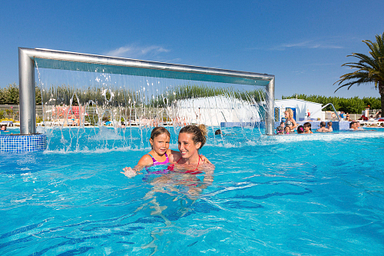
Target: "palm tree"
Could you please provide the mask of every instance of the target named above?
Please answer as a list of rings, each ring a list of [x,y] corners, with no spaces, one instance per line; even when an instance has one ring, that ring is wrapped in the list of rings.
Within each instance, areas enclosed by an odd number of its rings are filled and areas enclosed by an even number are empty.
[[[339,80],[334,83],[339,85],[335,92],[343,87],[347,87],[348,91],[353,85],[359,85],[361,84],[375,82],[375,88],[378,88],[381,96],[381,113],[384,114],[384,31],[381,36],[376,34],[376,42],[372,42],[369,40],[362,40],[370,49],[369,55],[359,54],[361,53],[352,53],[352,55],[348,55],[347,57],[353,56],[359,59],[359,62],[352,62],[343,64],[342,66],[346,66],[352,68],[356,68],[357,70],[353,72],[342,75]]]

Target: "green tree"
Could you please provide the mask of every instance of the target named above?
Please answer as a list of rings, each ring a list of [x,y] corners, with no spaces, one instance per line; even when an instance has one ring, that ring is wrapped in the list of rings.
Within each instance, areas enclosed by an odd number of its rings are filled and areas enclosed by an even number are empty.
[[[357,70],[353,72],[342,75],[339,80],[334,83],[339,85],[335,92],[341,88],[346,87],[349,89],[354,85],[358,85],[366,83],[375,83],[375,87],[379,89],[379,93],[381,97],[381,105],[382,113],[384,113],[384,31],[381,36],[376,34],[376,42],[372,42],[369,40],[362,40],[368,46],[370,50],[369,55],[358,53],[351,53],[353,54],[346,57],[355,57],[360,60],[357,62],[351,62],[343,64],[342,66],[346,66]]]

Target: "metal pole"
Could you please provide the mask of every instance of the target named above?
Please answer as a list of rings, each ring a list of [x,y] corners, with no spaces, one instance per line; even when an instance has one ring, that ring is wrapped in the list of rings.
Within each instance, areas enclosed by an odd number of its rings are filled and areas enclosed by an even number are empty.
[[[274,125],[275,121],[274,116],[274,108],[275,88],[275,79],[273,78],[269,83],[266,89],[268,98],[266,104],[266,124],[265,122],[266,130],[266,134],[269,135],[273,135],[274,133]]]
[[[36,132],[35,95],[35,89],[34,66],[34,62],[23,50],[19,48],[19,84],[20,118],[20,134],[25,135],[35,134]]]

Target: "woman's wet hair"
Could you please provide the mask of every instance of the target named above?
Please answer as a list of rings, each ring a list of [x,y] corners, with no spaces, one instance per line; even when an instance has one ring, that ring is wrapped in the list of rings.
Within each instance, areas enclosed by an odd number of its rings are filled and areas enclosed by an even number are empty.
[[[157,127],[153,129],[151,133],[150,139],[154,140],[154,138],[164,133],[168,135],[170,137],[171,137],[170,134],[170,133],[166,128],[162,127]]]
[[[188,125],[184,127],[180,130],[180,133],[186,133],[193,134],[192,140],[193,140],[196,145],[199,141],[201,144],[201,145],[199,149],[201,149],[206,142],[207,129],[205,125],[203,124],[201,124],[197,126],[195,125]]]

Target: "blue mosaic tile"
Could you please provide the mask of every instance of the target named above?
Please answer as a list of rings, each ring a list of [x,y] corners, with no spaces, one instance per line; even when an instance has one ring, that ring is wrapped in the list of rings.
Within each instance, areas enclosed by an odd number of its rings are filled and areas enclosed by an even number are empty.
[[[24,152],[41,151],[46,149],[46,135],[40,134],[36,134],[34,135],[0,135],[0,151],[5,152]]]

